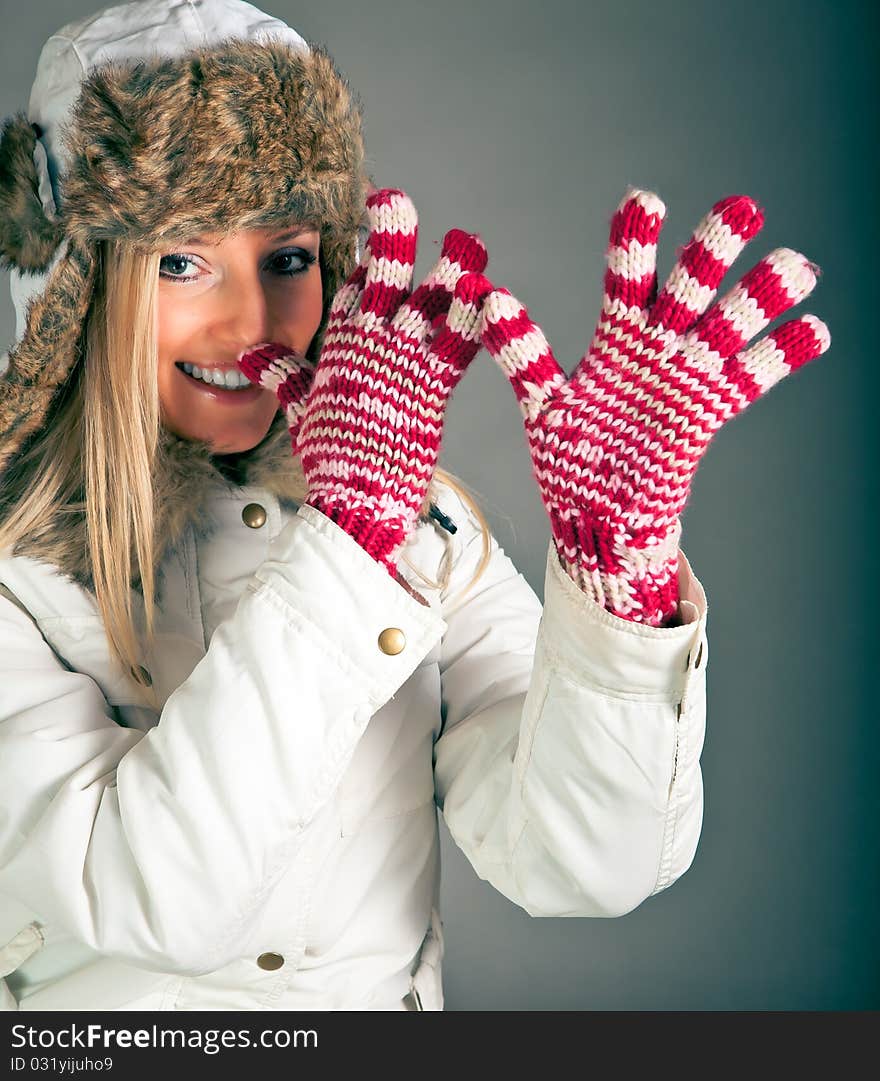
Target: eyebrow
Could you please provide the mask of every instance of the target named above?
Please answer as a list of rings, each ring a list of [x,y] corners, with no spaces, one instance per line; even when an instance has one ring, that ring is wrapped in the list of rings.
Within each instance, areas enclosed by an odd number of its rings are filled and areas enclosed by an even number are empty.
[[[292,230],[278,234],[272,237],[272,241],[284,241],[294,239],[306,233],[310,233],[318,231],[313,227],[308,226],[303,228]]]
[[[285,241],[293,239],[305,233],[315,232],[316,228],[312,226],[305,226],[301,228],[290,230],[273,235],[270,239],[273,242]],[[187,243],[197,245],[210,245],[211,242],[206,238],[198,236],[188,238]]]

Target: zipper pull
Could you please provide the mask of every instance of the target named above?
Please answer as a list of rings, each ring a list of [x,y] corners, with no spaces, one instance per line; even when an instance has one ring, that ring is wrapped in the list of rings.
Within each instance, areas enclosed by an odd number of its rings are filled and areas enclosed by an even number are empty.
[[[457,532],[457,527],[453,520],[446,515],[432,502],[430,505],[429,517],[435,519],[448,533],[453,534]]]

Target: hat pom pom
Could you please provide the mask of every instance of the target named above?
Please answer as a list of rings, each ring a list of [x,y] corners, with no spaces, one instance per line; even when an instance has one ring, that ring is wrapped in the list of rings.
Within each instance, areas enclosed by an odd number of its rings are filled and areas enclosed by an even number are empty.
[[[0,265],[6,269],[13,268],[28,272],[42,272],[48,267],[63,235],[61,223],[48,219],[39,194],[39,180],[34,159],[36,132],[23,113],[17,114],[5,122],[0,133]]]

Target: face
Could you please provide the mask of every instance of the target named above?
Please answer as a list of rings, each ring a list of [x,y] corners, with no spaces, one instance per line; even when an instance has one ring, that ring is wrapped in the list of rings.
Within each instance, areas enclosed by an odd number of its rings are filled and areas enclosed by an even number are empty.
[[[265,437],[279,406],[275,392],[247,384],[244,389],[234,389],[240,378],[236,359],[253,346],[268,342],[279,343],[298,355],[305,354],[322,320],[322,283],[318,260],[320,235],[315,229],[297,226],[280,230],[248,230],[224,239],[202,237],[162,256],[159,269],[158,302],[159,395],[163,425],[184,439],[207,441],[217,454],[249,451]],[[216,382],[223,376],[223,390]]]

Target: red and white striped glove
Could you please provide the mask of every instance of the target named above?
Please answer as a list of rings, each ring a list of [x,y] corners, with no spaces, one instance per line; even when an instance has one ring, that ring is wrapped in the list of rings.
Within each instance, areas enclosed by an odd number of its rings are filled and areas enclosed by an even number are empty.
[[[444,414],[449,397],[479,349],[479,324],[483,299],[492,286],[480,274],[487,262],[486,248],[477,236],[455,229],[446,234],[438,263],[420,286],[412,292],[417,236],[417,213],[410,199],[401,191],[386,189],[372,193],[366,201],[370,230],[365,259],[333,299],[319,360],[312,379],[305,358],[292,357],[273,347],[252,351],[238,361],[248,378],[274,390],[286,412],[295,451],[299,451],[308,487],[307,502],[337,523],[396,579],[397,557],[417,521],[439,458]]]
[[[298,453],[298,433],[307,397],[313,381],[317,363],[308,359],[303,355],[291,354],[288,348],[280,343],[268,342],[255,347],[239,357],[238,366],[251,382],[275,391],[286,417],[294,454]]]
[[[603,308],[590,349],[567,379],[542,333],[507,290],[495,290],[484,302],[481,336],[484,344],[510,379],[523,413],[534,470],[562,565],[573,580],[610,613],[655,627],[671,623],[676,612],[680,519],[697,466],[716,430],[792,371],[823,353],[831,343],[826,325],[810,314],[784,324],[747,350],[743,347],[776,317],[806,297],[815,286],[817,268],[796,252],[780,248],[761,260],[723,299],[706,311],[727,268],[764,223],[761,211],[751,199],[737,195],[719,201],[697,228],[657,297],[656,246],[666,210],[657,195],[630,189],[612,218]]]

